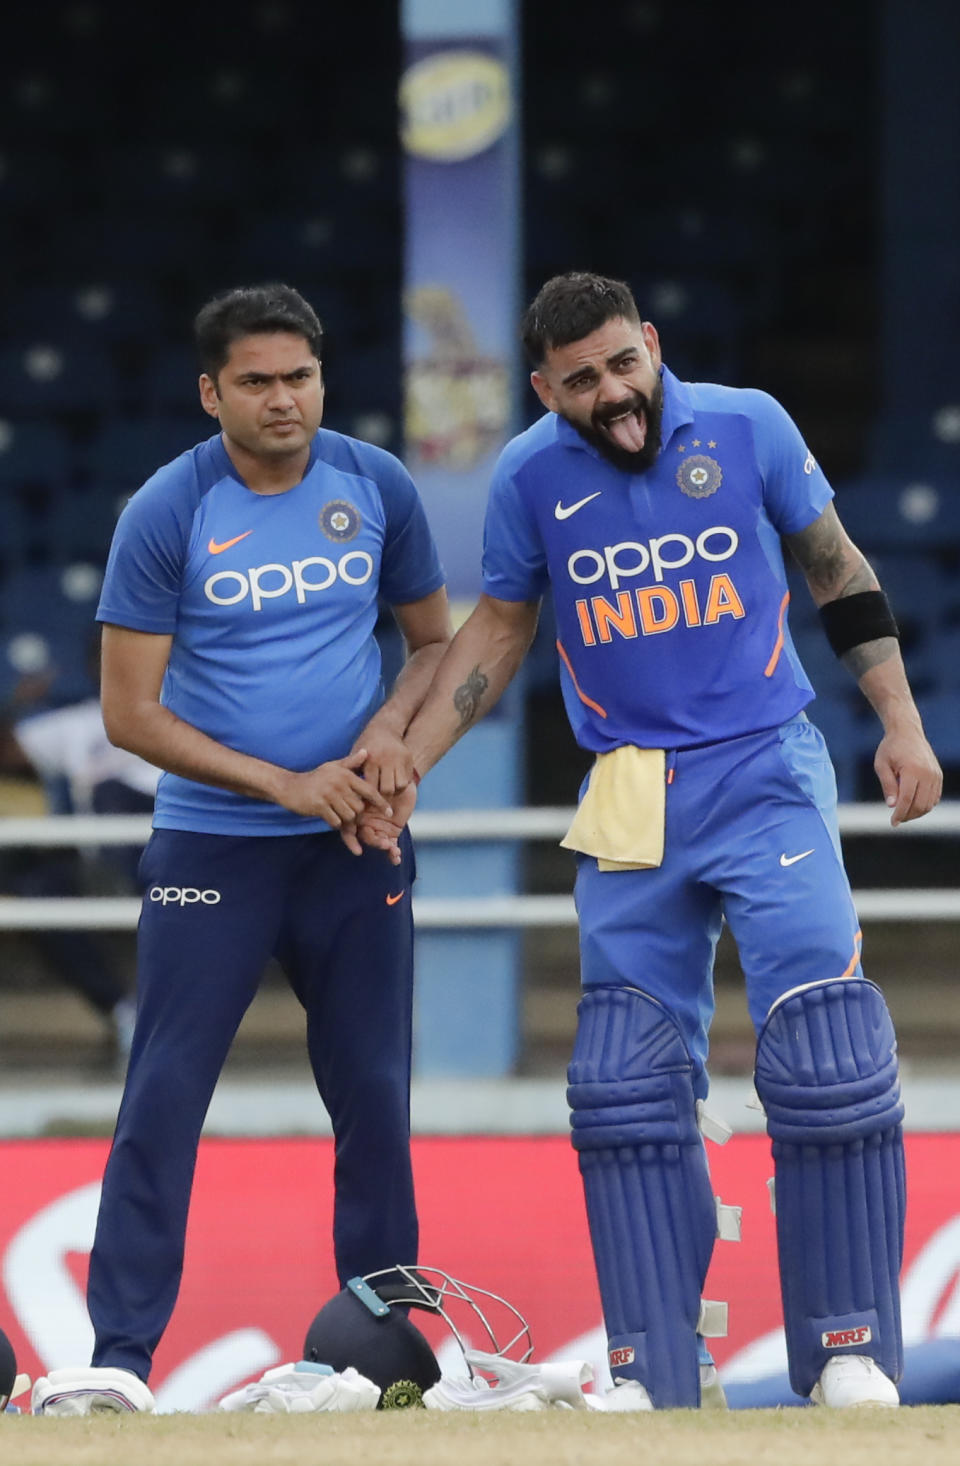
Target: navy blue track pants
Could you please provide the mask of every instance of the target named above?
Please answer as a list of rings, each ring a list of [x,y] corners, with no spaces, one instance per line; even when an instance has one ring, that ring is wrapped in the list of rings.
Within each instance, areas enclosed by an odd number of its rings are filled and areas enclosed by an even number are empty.
[[[88,1305],[95,1332],[94,1365],[126,1368],[147,1379],[154,1350],[170,1318],[180,1284],[188,1208],[200,1130],[228,1050],[271,956],[276,956],[306,1012],[308,1057],[335,1134],[334,1253],[339,1280],[417,1259],[418,1236],[409,1147],[413,932],[410,894],[416,867],[408,834],[402,842],[403,864],[395,869],[381,851],[351,856],[336,833],[241,838],[160,829],[154,833],[141,862],[144,899],[138,937],[138,1016],[124,1094],[105,1175],[88,1285]]]

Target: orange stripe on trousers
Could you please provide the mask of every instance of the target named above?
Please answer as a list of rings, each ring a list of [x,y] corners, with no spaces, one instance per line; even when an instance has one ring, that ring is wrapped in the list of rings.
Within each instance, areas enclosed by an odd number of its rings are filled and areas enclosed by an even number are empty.
[[[855,969],[860,959],[862,939],[862,930],[858,930],[855,935],[855,945],[852,957],[846,969],[840,976],[844,978],[852,976]]]

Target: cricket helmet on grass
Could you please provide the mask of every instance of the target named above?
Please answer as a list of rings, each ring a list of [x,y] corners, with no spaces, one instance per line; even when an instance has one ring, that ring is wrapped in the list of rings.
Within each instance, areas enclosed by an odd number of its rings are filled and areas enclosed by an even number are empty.
[[[349,1281],[346,1287],[326,1303],[308,1328],[303,1351],[304,1360],[328,1365],[339,1372],[351,1366],[378,1385],[386,1398],[392,1386],[411,1384],[420,1395],[438,1381],[442,1370],[427,1339],[406,1315],[411,1306],[442,1317],[462,1351],[466,1348],[463,1332],[481,1330],[484,1345],[491,1352],[525,1361],[533,1351],[528,1324],[518,1310],[494,1293],[457,1280],[440,1269],[399,1265]]]

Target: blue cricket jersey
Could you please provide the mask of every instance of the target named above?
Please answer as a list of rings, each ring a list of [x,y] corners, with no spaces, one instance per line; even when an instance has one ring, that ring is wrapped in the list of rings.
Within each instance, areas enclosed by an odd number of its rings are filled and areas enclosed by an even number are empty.
[[[564,419],[550,412],[505,447],[495,471],[485,523],[484,591],[503,600],[537,600],[550,586],[555,604],[563,697],[574,734],[582,747],[602,753],[625,743],[645,747],[688,748],[778,726],[797,714],[814,695],[791,641],[786,619],[788,591],[780,539],[812,524],[832,498],[832,490],[787,412],[763,391],[679,382],[665,367],[662,448],[652,467],[638,475],[614,467]]]
[[[321,428],[313,441],[307,470],[299,484],[279,495],[259,495],[244,485],[217,434],[163,467],[130,499],[117,524],[96,619],[143,632],[174,635],[160,700],[179,717],[230,748],[300,772],[345,755],[383,697],[379,648],[374,637],[379,595],[394,605],[419,600],[443,586],[443,575],[417,490],[397,458],[373,446]],[[275,805],[165,773],[159,781],[155,827],[234,835],[299,833],[329,828],[324,821],[300,816]]]

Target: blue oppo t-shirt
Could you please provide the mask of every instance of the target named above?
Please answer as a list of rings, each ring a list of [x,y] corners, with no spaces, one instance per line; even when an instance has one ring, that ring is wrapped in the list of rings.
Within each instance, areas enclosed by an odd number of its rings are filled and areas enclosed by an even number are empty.
[[[438,557],[415,486],[398,459],[375,447],[321,428],[316,435],[305,477],[286,493],[270,496],[254,493],[240,480],[218,434],[161,468],[130,500],[117,523],[96,619],[139,631],[174,635],[160,700],[176,715],[226,746],[300,772],[344,755],[383,697],[379,650],[374,635],[380,595],[393,605],[422,599],[444,584]],[[154,826],[223,834],[282,834],[327,829],[324,821],[294,814],[280,807],[165,773],[159,781]]]
[[[786,621],[788,593],[780,539],[812,524],[832,498],[832,490],[787,412],[763,391],[680,382],[665,368],[662,450],[647,472],[633,475],[609,464],[567,421],[550,412],[506,446],[496,467],[485,519],[484,591],[503,601],[537,599],[550,587],[555,604],[563,696],[574,734],[581,746],[601,753],[624,743],[645,747],[684,748],[752,733],[788,721],[814,696],[793,646]]]

